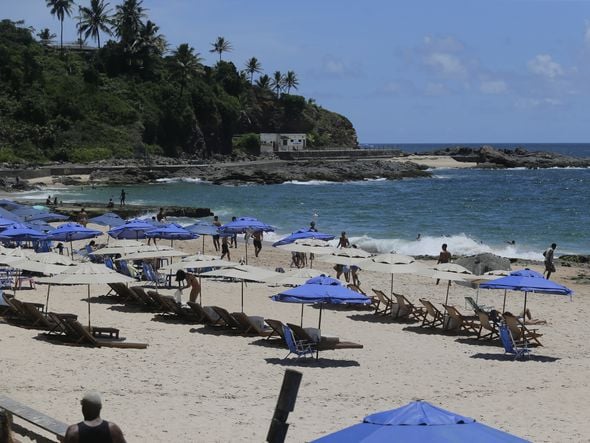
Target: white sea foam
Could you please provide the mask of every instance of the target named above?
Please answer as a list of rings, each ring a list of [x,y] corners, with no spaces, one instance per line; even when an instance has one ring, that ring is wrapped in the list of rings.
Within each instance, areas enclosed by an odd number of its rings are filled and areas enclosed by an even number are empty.
[[[308,185],[312,186],[315,185],[336,184],[341,183],[339,182],[328,181],[322,180],[317,180],[303,181],[294,180],[290,181],[287,181],[282,184]]]
[[[156,180],[157,182],[162,183],[210,183],[207,181],[199,178],[189,177],[171,177],[169,178],[161,178]]]

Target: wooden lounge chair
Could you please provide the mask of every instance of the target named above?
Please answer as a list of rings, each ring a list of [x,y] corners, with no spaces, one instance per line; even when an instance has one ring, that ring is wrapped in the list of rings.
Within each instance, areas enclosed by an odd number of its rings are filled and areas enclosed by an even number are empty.
[[[382,291],[374,288],[372,290],[375,294],[378,301],[375,308],[375,315],[380,315],[378,314],[385,315],[392,313],[393,304],[393,300]]]
[[[412,318],[418,321],[423,321],[426,312],[424,308],[413,304],[402,294],[392,293],[396,300],[396,302],[394,305],[394,309],[393,318]]]
[[[244,335],[257,335],[263,337],[267,337],[274,333],[270,327],[263,325],[262,329],[259,325],[258,322],[253,320],[250,316],[247,315],[242,312],[235,312],[231,314],[234,319],[239,322],[242,328]]]
[[[77,320],[70,317],[64,317],[62,320],[68,332],[65,336],[67,343],[77,345],[86,345],[94,347],[105,347],[124,348],[145,349],[148,345],[145,343],[136,343],[126,342],[120,339],[108,339],[96,337],[81,325]],[[47,340],[54,340],[56,336],[46,335]]]
[[[192,311],[199,322],[204,324],[208,326],[222,326],[226,323],[219,316],[210,306],[204,307],[197,303],[188,301],[187,304]]]
[[[436,308],[430,301],[421,298],[420,301],[424,306],[426,311],[426,314],[423,319],[421,327],[429,326],[430,327],[443,326],[444,322],[444,316],[441,311]]]
[[[21,326],[40,329],[52,329],[55,325],[51,323],[43,313],[42,310],[44,305],[40,304],[27,302],[23,302],[14,297],[10,298],[4,298],[10,308],[10,315],[9,320]]]
[[[307,331],[298,325],[287,323],[287,325],[293,332],[297,340],[302,340],[308,342],[316,343],[317,347],[317,350],[325,350],[348,349],[362,349],[364,345],[351,342],[342,341],[337,337],[320,337],[319,342],[313,339]]]
[[[498,324],[494,321],[492,321],[487,313],[482,311],[477,312],[480,324],[480,328],[478,332],[478,339],[486,339],[486,338],[491,340],[495,338],[499,337]],[[488,332],[482,335],[483,330],[488,331]]]
[[[55,333],[56,334],[60,334],[69,335],[74,341],[80,337],[76,329],[72,327],[70,320],[77,321],[77,315],[69,313],[61,313],[49,312],[48,317],[56,326],[55,328],[49,331],[49,334]],[[92,326],[89,330],[87,326],[83,326],[85,330],[90,332],[95,338],[102,338],[119,339],[119,329],[111,327]]]
[[[124,304],[130,301],[138,302],[137,296],[123,283],[108,283],[109,287],[116,293]]]
[[[147,308],[151,310],[162,310],[162,307],[160,303],[155,301],[153,297],[149,296],[146,292],[143,287],[137,286],[128,288],[135,294],[136,300],[140,302]]]
[[[181,303],[177,303],[175,299],[171,296],[165,296],[156,292],[149,295],[155,298],[159,303],[161,307],[162,315],[168,314],[174,316],[178,318],[192,323],[196,323],[200,322],[200,316],[197,316],[191,308],[182,307]]]
[[[466,307],[469,306],[476,314],[479,312],[484,312],[488,313],[493,308],[485,305],[479,304],[471,297],[467,296],[466,298],[465,296]]]
[[[267,337],[267,340],[274,336],[278,336],[282,341],[285,341],[284,330],[283,326],[285,326],[281,321],[272,319],[265,319],[265,321],[270,328],[272,329],[272,333]]]
[[[481,328],[481,326],[478,321],[475,320],[475,317],[469,317],[465,316],[457,310],[454,306],[442,304],[450,318],[454,321],[455,325],[452,329],[458,332],[464,331],[468,333],[472,333],[479,336],[479,332]]]
[[[243,332],[244,330],[242,324],[238,321],[225,309],[221,307],[217,306],[212,306],[212,308],[219,316],[225,324],[223,326],[229,330],[233,330],[237,332]]]
[[[523,340],[531,343],[531,341],[535,343],[539,346],[542,346],[541,342],[537,339],[544,334],[537,332],[537,329],[529,329],[516,317],[507,313],[503,313],[502,317],[504,321],[510,330],[513,337],[516,342]]]
[[[367,295],[360,287],[351,283],[347,285],[348,288],[358,293],[365,295]]]

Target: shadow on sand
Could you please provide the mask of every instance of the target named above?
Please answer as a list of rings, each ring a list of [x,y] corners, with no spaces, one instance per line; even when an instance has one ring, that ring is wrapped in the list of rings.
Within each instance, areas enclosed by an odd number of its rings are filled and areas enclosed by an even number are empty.
[[[289,367],[304,367],[327,368],[357,367],[361,365],[355,360],[339,360],[320,357],[319,359],[311,358],[290,358],[286,359],[276,358],[267,358],[265,359],[268,364],[272,364]]]
[[[508,361],[516,361],[520,362],[525,361],[533,361],[538,362],[549,363],[554,362],[560,360],[560,358],[545,356],[530,354],[517,360],[510,354],[503,354],[499,353],[495,354],[483,353],[476,353],[469,358],[483,359],[485,360]]]
[[[406,318],[395,318],[390,315],[376,315],[372,313],[358,314],[353,314],[348,316],[349,319],[356,321],[363,321],[372,323],[389,324],[408,324],[415,323],[415,320]]]

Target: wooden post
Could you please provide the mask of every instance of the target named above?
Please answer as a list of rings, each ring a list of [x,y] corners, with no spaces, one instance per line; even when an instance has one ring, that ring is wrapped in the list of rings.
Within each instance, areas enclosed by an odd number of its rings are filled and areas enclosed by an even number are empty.
[[[266,442],[271,443],[284,443],[289,425],[287,422],[289,412],[293,411],[299,388],[302,376],[302,373],[290,369],[286,369],[285,374],[275,410],[267,436]]]

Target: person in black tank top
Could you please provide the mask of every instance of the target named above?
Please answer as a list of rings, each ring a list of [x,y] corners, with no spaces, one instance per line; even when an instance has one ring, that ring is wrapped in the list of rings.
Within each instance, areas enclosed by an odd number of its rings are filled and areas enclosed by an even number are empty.
[[[74,425],[69,426],[65,436],[64,443],[126,443],[125,439],[121,430],[115,423],[100,419],[100,412],[102,407],[102,403],[98,393],[91,392],[85,394],[81,402],[82,410],[84,421]]]

